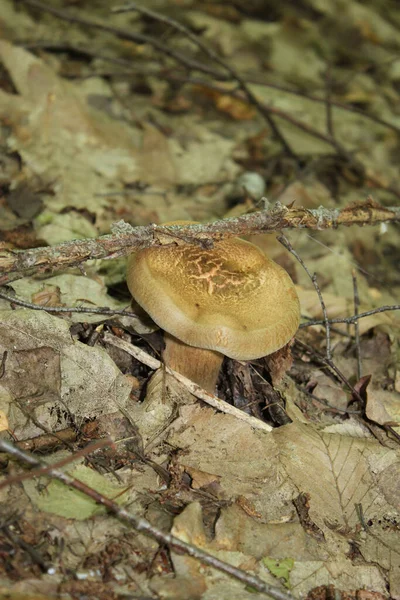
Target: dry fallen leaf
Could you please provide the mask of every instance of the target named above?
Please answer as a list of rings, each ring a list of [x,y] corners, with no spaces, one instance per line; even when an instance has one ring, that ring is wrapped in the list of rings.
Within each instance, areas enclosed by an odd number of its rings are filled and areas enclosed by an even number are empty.
[[[103,348],[88,346],[71,338],[68,323],[59,318],[40,311],[33,311],[28,309],[0,310],[0,353],[8,352],[1,384],[9,395],[6,407],[2,405],[10,422],[10,427],[19,438],[33,437],[44,432],[31,421],[28,415],[33,414],[43,426],[53,431],[69,426],[71,415],[80,420],[117,411],[119,405],[124,406],[128,401],[131,388],[129,383]]]
[[[3,431],[5,431],[9,429],[9,425],[7,417],[4,411],[0,410],[0,432]]]

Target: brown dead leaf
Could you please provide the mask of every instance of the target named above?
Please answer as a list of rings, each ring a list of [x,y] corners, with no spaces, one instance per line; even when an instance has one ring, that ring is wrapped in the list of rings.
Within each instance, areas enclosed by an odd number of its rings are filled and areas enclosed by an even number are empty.
[[[238,98],[233,97],[232,95],[221,93],[222,92],[201,86],[195,86],[194,91],[198,94],[200,94],[207,98],[210,98],[213,102],[217,109],[236,120],[252,120],[256,114],[255,108],[247,102]]]
[[[191,485],[192,489],[200,489],[209,485],[215,482],[218,482],[220,478],[213,474],[207,473],[191,467],[186,467],[185,470],[190,476],[192,480]]]
[[[221,94],[214,98],[216,108],[236,120],[249,120],[253,119],[256,114],[256,110],[253,106],[246,102],[228,95]]]
[[[400,425],[400,423],[393,420],[393,415],[390,414],[386,408],[385,403],[385,393],[381,390],[378,389],[374,390],[368,390],[365,411],[366,416],[372,421],[380,425],[390,425],[395,427]]]
[[[32,302],[41,306],[55,307],[64,305],[61,302],[61,291],[58,286],[50,285],[44,285],[42,290],[36,293],[32,294]]]
[[[21,439],[33,437],[44,432],[34,422],[30,423],[29,415],[35,416],[37,422],[52,430],[65,428],[71,421],[71,415],[76,419],[92,417],[116,411],[119,405],[124,406],[129,398],[130,384],[114,364],[104,349],[97,347],[90,347],[72,339],[68,323],[43,311],[36,311],[25,309],[0,311],[0,355],[7,353],[1,385],[8,395],[4,409],[10,422],[10,427]]]
[[[328,557],[327,550],[320,546],[316,540],[309,536],[298,522],[282,523],[266,523],[258,522],[235,504],[222,510],[215,529],[216,534],[212,545],[214,549],[242,552],[247,555],[255,557],[259,560],[264,556],[279,558],[283,556],[289,556],[297,560],[315,560]]]
[[[236,500],[237,505],[241,507],[247,515],[251,516],[249,517],[261,518],[261,514],[257,511],[256,510],[252,502],[251,502],[244,496],[243,495],[239,495]]]
[[[194,598],[200,598],[203,593],[207,588],[205,578],[204,569],[198,561],[190,557],[171,552],[171,556],[176,574],[179,576],[181,585],[183,580],[186,580],[185,592],[182,596],[182,589],[178,597],[183,600]],[[194,502],[187,506],[179,516],[174,519],[174,524],[171,531],[173,535],[186,542],[201,548],[206,547],[206,538],[202,518],[202,511],[200,503]]]
[[[366,561],[376,560],[379,555],[379,562],[380,566],[389,572],[390,590],[390,597],[398,600],[400,597],[400,521],[398,516],[388,513],[380,519],[370,519],[368,522],[367,534],[360,544],[359,550]],[[399,477],[399,469],[397,468],[396,476]],[[396,475],[392,471],[391,476]]]
[[[178,407],[186,402],[191,403],[195,400],[190,394],[187,389],[182,386],[172,377],[166,374],[163,369],[160,369],[152,375],[147,384],[146,391],[146,396],[143,402],[132,406],[131,415],[140,430],[141,435],[145,443],[149,443],[153,441],[164,434],[174,420],[178,415]]]
[[[9,425],[7,417],[4,411],[0,410],[0,432],[3,431],[5,431],[9,429]]]

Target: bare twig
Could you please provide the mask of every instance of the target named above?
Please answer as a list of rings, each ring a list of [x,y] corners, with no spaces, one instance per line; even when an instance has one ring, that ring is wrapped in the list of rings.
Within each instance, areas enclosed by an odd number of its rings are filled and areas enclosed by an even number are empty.
[[[387,305],[361,313],[348,317],[339,318],[335,318],[329,319],[329,324],[335,324],[339,323],[348,324],[354,324],[362,318],[385,312],[395,311],[400,310],[400,304],[396,305]],[[304,328],[316,325],[325,325],[325,320],[314,319],[310,319],[308,322],[300,324],[299,329]]]
[[[23,481],[44,475],[48,475],[52,468],[59,468],[68,465],[82,457],[87,457],[89,462],[94,460],[88,456],[90,453],[114,444],[111,439],[102,439],[88,445],[84,448],[74,453],[52,465],[49,465],[43,462],[36,461],[37,468],[29,472],[25,472],[18,474],[14,474],[7,479],[0,483],[0,489],[4,488],[10,485],[10,484],[19,483]],[[20,452],[25,454],[25,451],[20,448],[16,443],[13,447]],[[0,444],[0,451],[1,449],[1,442]],[[34,465],[33,461],[31,464]]]
[[[301,258],[293,248],[288,240],[283,236],[281,236],[277,239],[292,253],[302,266],[312,281],[320,302],[322,311],[324,318],[322,322],[324,324],[326,331],[326,352],[324,357],[314,349],[315,354],[322,363],[328,366],[353,394],[353,397],[357,398],[362,404],[364,402],[360,394],[351,384],[347,378],[335,364],[332,359],[331,353],[330,330],[330,325],[323,296],[317,282],[315,274],[313,276]]]
[[[276,600],[294,600],[292,595],[263,581],[257,577],[224,562],[202,550],[154,527],[146,520],[128,511],[87,485],[54,467],[43,463],[36,458],[20,450],[8,441],[0,440],[0,450],[31,466],[46,469],[46,475],[63,483],[81,492],[92,499],[99,505],[104,507],[113,515],[122,521],[130,524],[135,530],[148,536],[178,553],[190,556],[209,566],[229,575],[261,593],[268,595]]]
[[[326,338],[326,357],[329,362],[331,359],[331,350],[330,329],[330,325],[326,309],[326,306],[320,289],[318,284],[317,279],[316,273],[312,274],[302,259],[294,249],[287,238],[282,235],[277,238],[280,243],[293,255],[302,266],[305,271],[310,278],[317,293],[319,299],[323,314],[324,318],[325,332]]]
[[[205,53],[209,58],[221,66],[224,70],[228,72],[232,79],[236,81],[249,102],[254,105],[267,122],[276,138],[282,145],[286,152],[291,156],[295,158],[296,156],[285,137],[277,126],[271,115],[271,110],[262,103],[252,91],[240,73],[220,57],[219,54],[206,45],[202,40],[183,25],[171,18],[133,3],[131,3],[123,7],[116,7],[112,12],[120,12],[135,11],[147,16],[159,22],[166,24],[182,34]]]
[[[12,305],[16,305],[33,310],[41,310],[49,313],[60,314],[67,313],[96,314],[107,316],[112,316],[116,315],[125,316],[133,318],[137,318],[136,313],[123,309],[111,309],[107,307],[97,308],[96,307],[90,308],[76,306],[78,307],[64,307],[66,306],[53,307],[31,303],[3,292],[0,289],[0,298],[9,301]],[[0,366],[0,379],[1,377],[1,364]]]
[[[272,427],[260,420],[247,414],[204,390],[199,386],[179,373],[167,367],[164,367],[167,373],[171,375],[186,387],[192,395],[205,402],[217,410],[233,416],[244,421],[254,428],[270,432]],[[113,335],[106,333],[104,336],[104,341],[123,350],[150,368],[155,370],[160,368],[162,364],[159,360],[151,356],[141,349]]]
[[[357,379],[360,380],[362,373],[361,353],[360,344],[359,319],[357,319],[354,324],[355,334],[356,353],[357,365]],[[352,276],[353,283],[354,301],[354,315],[359,317],[359,298],[358,287],[356,273],[353,269]]]
[[[339,413],[348,414],[355,414],[360,415],[361,411],[359,410],[343,409],[336,407],[332,405],[325,399],[321,398],[310,392],[299,384],[295,384],[297,389],[309,397],[315,400],[329,410]]]
[[[4,376],[5,372],[5,368],[8,355],[8,351],[4,351],[0,362],[0,379]]]
[[[316,230],[335,228],[339,226],[375,224],[383,222],[400,222],[400,207],[387,208],[369,198],[365,201],[353,204],[340,210],[323,208],[313,209],[287,207],[277,202],[272,209],[247,214],[239,217],[226,219],[207,224],[164,226],[151,225],[132,228],[123,224],[116,224],[114,235],[105,235],[96,239],[74,240],[52,247],[37,248],[23,251],[6,250],[0,251],[0,285],[28,275],[73,267],[92,259],[114,258],[128,254],[136,249],[157,245],[165,245],[187,242],[211,247],[212,243],[229,237],[253,234],[269,233],[286,228],[304,228]],[[171,241],[166,239],[166,235],[171,237]]]
[[[358,391],[353,387],[349,381],[332,360],[329,360],[323,355],[313,348],[312,349],[312,353],[317,361],[322,365],[329,367],[331,371],[336,375],[337,379],[346,385],[346,386],[351,392],[354,398],[356,398],[363,406],[364,401]],[[296,340],[296,344],[298,344],[308,350],[310,350],[308,346],[299,340]],[[368,426],[368,422],[364,424]]]
[[[11,541],[15,546],[19,547],[27,553],[35,564],[36,564],[41,568],[42,572],[50,574],[55,573],[55,570],[53,566],[45,560],[38,550],[14,532],[9,525],[6,525],[1,527],[1,528],[5,534]]]
[[[148,44],[162,54],[169,56],[185,66],[187,69],[200,71],[215,76],[215,70],[202,63],[195,61],[165,45],[160,41],[147,35],[134,32],[95,21],[86,17],[77,16],[68,11],[50,6],[39,0],[19,0],[23,3],[44,12],[49,13],[56,17],[65,21],[82,25],[86,27],[98,29],[112,34],[119,38],[131,41],[140,44]],[[225,79],[225,75],[221,73],[221,79]]]
[[[325,96],[326,106],[326,121],[327,131],[330,137],[334,140],[333,114],[332,116],[332,80],[331,65],[329,64],[326,71],[325,76],[325,84],[326,92]]]
[[[128,69],[132,69],[131,61],[121,58],[107,55],[87,47],[86,46],[76,45],[66,41],[40,40],[21,40],[16,44],[28,50],[38,50],[42,49],[46,51],[64,52],[71,54],[77,54],[95,59],[101,60],[115,64],[126,68],[123,72],[125,74],[129,73]],[[142,67],[142,72],[145,73],[145,72],[149,73],[149,70]],[[133,72],[138,72],[135,68]]]

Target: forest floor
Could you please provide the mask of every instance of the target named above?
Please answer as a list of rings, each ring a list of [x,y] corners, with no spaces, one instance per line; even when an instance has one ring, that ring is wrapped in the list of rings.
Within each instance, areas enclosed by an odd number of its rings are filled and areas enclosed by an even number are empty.
[[[302,323],[291,348],[292,360],[225,361],[218,381],[218,397],[250,418],[243,420],[230,410],[215,410],[150,361],[161,356],[162,334],[155,326],[125,316],[56,311],[61,308],[121,310],[129,306],[125,257],[92,260],[77,267],[11,279],[0,299],[0,442],[12,441],[14,451],[0,453],[0,598],[41,600],[45,598],[255,600],[269,594],[275,598],[400,598],[400,363],[399,338],[400,256],[399,231],[393,223],[319,231],[296,228],[283,231],[294,252],[287,251],[274,234],[247,236],[292,276],[301,304]],[[369,198],[370,206],[398,207],[400,195],[400,11],[397,0],[281,0],[148,0],[125,12],[113,11],[112,3],[102,0],[0,0],[0,254],[107,235],[113,223],[123,220],[134,226],[178,220],[207,221],[246,214],[278,203],[312,209],[356,209]],[[27,471],[22,451],[62,470],[87,488],[66,487],[54,474]],[[167,532],[209,555],[208,565],[168,544]],[[328,319],[343,321],[310,326],[310,320],[325,320],[320,297],[310,275],[315,274]],[[237,568],[233,577],[221,571],[218,560]],[[113,501],[107,509],[96,503],[96,493]],[[137,520],[150,524],[150,535],[137,531]],[[39,311],[19,305],[18,299],[38,306]],[[367,310],[374,314],[354,321],[353,316]],[[122,507],[134,516],[130,523],[119,511]]]

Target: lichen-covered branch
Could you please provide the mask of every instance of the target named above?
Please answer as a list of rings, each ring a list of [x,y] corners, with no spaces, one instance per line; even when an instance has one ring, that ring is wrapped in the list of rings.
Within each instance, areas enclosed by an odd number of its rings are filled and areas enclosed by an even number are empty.
[[[336,228],[340,226],[365,225],[376,225],[381,223],[400,222],[400,208],[396,207],[387,208],[370,198],[363,202],[358,202],[342,209],[327,209],[323,207],[316,209],[309,209],[301,207],[286,207],[279,203],[270,209],[247,214],[236,218],[225,219],[206,224],[171,226],[166,227],[152,224],[146,226],[132,227],[122,221],[113,227],[113,234],[105,235],[95,239],[75,240],[51,247],[36,248],[22,251],[6,250],[0,251],[0,286],[28,275],[64,269],[68,267],[75,267],[88,260],[97,259],[109,259],[129,254],[136,249],[157,245],[169,245],[179,243],[199,244],[209,248],[213,243],[228,237],[254,234],[271,233],[285,229],[303,229],[319,230]]]

